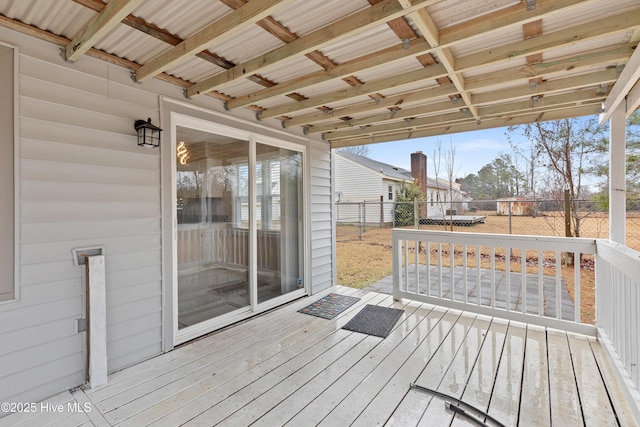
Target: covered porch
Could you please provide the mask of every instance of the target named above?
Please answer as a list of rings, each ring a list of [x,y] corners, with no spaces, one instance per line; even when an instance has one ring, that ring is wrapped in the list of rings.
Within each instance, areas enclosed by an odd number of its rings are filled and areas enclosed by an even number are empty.
[[[408,300],[396,301],[389,295],[338,286],[217,332],[163,355],[110,375],[108,385],[91,390],[78,389],[63,393],[39,405],[64,409],[17,414],[0,420],[0,425],[190,425],[364,425],[462,425],[473,425],[468,419],[445,408],[445,400],[409,386],[414,383],[455,397],[487,413],[505,425],[637,425],[602,343],[594,337]],[[399,308],[405,312],[389,336],[385,339],[340,329],[367,304]],[[296,311],[330,292],[360,297],[358,302],[331,320],[310,316]],[[70,407],[90,409],[69,412]]]

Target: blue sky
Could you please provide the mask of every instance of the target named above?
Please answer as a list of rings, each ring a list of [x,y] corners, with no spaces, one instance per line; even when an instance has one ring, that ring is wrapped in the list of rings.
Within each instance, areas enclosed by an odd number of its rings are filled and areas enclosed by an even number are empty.
[[[463,177],[471,173],[477,173],[479,169],[501,155],[512,151],[506,136],[507,127],[460,133],[435,137],[419,138],[386,143],[370,144],[368,157],[379,161],[410,170],[410,153],[421,150],[427,157],[427,169],[432,177],[433,163],[432,159],[438,139],[441,143],[443,152],[449,151],[450,141],[456,150],[454,169],[458,172],[456,177]],[[444,163],[440,167],[444,173]]]

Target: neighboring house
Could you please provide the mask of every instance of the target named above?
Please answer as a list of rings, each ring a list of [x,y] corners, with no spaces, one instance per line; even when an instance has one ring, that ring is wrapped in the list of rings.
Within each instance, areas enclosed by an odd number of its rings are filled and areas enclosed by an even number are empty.
[[[0,357],[0,402],[31,403],[87,383],[92,387],[107,381],[107,374],[173,350],[176,346],[336,284],[335,195],[339,171],[333,163],[332,148],[529,123],[535,120],[589,115],[605,106],[604,118],[612,118],[611,188],[624,188],[624,109],[640,104],[636,83],[640,52],[631,41],[640,21],[638,0],[538,2],[459,0],[397,2],[272,0],[233,1],[153,0],[85,1],[0,1]],[[390,198],[407,172],[368,168],[376,178],[370,190],[358,189],[358,200]],[[624,192],[612,192],[612,239],[624,242]],[[163,129],[157,149],[137,132],[147,120]],[[425,178],[426,200],[443,201],[446,188]],[[516,27],[538,28],[541,33],[522,31]],[[530,55],[538,58],[522,71]],[[354,170],[366,168],[350,158]]]
[[[365,156],[359,155],[344,151],[336,150],[335,155],[335,188],[337,199],[341,204],[339,214],[344,218],[353,219],[366,217],[366,223],[387,226],[393,226],[394,202],[396,202],[398,189],[403,182],[426,182],[426,186],[422,189],[425,195],[424,199],[428,210],[421,213],[421,217],[442,215],[442,209],[449,209],[449,205],[443,203],[450,199],[447,184],[425,176],[427,168],[426,159],[422,152],[412,153],[412,159],[418,157],[417,163],[412,162],[412,171],[374,160]],[[462,202],[462,195],[458,189],[453,192],[455,202]],[[362,202],[366,202],[364,212]]]
[[[340,202],[339,215],[350,220],[360,219],[366,216],[365,222],[369,224],[382,224],[386,226],[393,226],[393,204],[396,200],[398,187],[404,182],[413,180],[409,171],[359,155],[337,150],[335,154],[335,191],[337,195],[336,200]],[[363,212],[362,202],[367,202]]]

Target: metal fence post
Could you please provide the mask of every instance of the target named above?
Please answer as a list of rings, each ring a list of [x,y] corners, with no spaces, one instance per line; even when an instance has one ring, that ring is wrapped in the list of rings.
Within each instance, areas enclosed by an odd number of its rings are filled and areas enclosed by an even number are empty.
[[[509,234],[513,234],[512,231],[512,201],[509,201],[509,207],[508,211],[509,217]]]
[[[380,228],[383,228],[384,226],[384,197],[382,194],[380,197]]]
[[[367,200],[363,201],[363,220],[364,218],[363,227],[363,232],[366,233],[367,213],[366,215],[366,201]]]
[[[414,199],[414,225],[417,230],[419,227],[419,204],[418,199],[416,196]]]

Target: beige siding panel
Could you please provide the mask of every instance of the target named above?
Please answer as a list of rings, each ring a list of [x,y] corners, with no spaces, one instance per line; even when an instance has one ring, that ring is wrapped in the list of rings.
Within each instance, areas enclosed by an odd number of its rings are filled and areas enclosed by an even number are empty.
[[[117,185],[128,185],[147,186],[154,187],[158,185],[158,172],[154,170],[144,170],[137,168],[129,168],[91,165],[75,163],[52,162],[47,160],[39,160],[23,159],[20,165],[21,177],[25,180],[45,180],[63,182],[75,182],[78,176],[82,176],[84,183],[106,184]]]
[[[63,144],[47,141],[32,140],[21,138],[21,158],[26,158],[40,160],[45,160],[64,163],[80,163],[89,165],[108,166],[119,166],[123,168],[133,169],[138,168],[144,170],[158,170],[159,166],[159,157],[125,152],[120,152],[113,150],[94,147],[85,147],[69,144]],[[131,138],[130,144],[135,146],[135,139]]]
[[[95,159],[91,156],[79,157],[80,163],[92,165],[97,164],[112,167],[121,167],[133,169],[158,169],[155,163],[146,164],[144,159],[159,158],[160,151],[138,147],[133,127],[131,133],[122,134],[86,128],[78,125],[52,122],[44,118],[29,118],[22,116],[20,124],[20,135],[21,145],[30,140],[38,141],[55,142],[62,144],[67,144],[75,147],[91,147],[106,150],[102,153],[116,152],[120,161],[111,161],[113,157],[107,158],[108,162],[98,163],[91,162],[99,159]],[[29,158],[53,161],[65,163],[65,159],[26,156],[24,152],[21,152],[21,159]],[[54,148],[47,154],[52,154],[61,148]],[[68,162],[75,162],[73,156]]]
[[[110,289],[108,297],[108,303],[114,306],[132,302],[144,300],[154,296],[161,296],[161,289],[158,282],[154,281],[130,286],[122,286],[122,284],[116,283]]]
[[[87,201],[83,202],[70,202],[63,204],[56,202],[24,202],[20,205],[24,211],[22,215],[23,223],[29,223],[60,222],[72,216],[74,220],[85,221],[95,221],[116,219],[141,218],[146,218],[150,216],[158,216],[160,208],[158,203],[137,203],[134,201],[128,203],[122,202]]]
[[[126,271],[149,267],[161,264],[161,253],[157,250],[150,250],[132,253],[108,255],[105,261],[109,263],[107,267],[107,274],[113,271]]]
[[[153,107],[147,107],[132,103],[110,98],[108,103],[103,103],[104,96],[71,87],[64,86],[25,76],[20,77],[20,95],[26,99],[38,99],[39,102],[46,102],[57,105],[61,109],[68,108],[72,111],[83,110],[87,112],[96,112],[102,115],[107,114],[114,117],[122,118],[130,123],[133,131],[133,124],[132,117],[145,117],[157,115],[157,106]],[[76,123],[80,125],[83,123]]]
[[[82,343],[83,337],[79,334],[74,334],[54,342],[45,344],[24,350],[14,352],[6,355],[0,356],[0,379],[16,373],[15,367],[26,364],[30,366],[37,366],[44,365],[50,361],[74,355],[78,348],[82,348]]]
[[[3,309],[3,313],[8,313],[12,311],[19,311],[35,305],[53,302],[60,300],[68,299],[70,296],[83,294],[81,277],[57,281],[53,281],[25,286],[24,284],[21,288],[21,304],[14,304],[8,305]]]
[[[2,379],[3,382],[13,384],[12,390],[6,390],[10,393],[7,401],[14,402],[25,402],[37,401],[32,398],[22,398],[21,396],[25,394],[29,396],[36,395],[48,396],[72,388],[75,384],[83,382],[84,372],[82,368],[85,359],[83,354],[79,352],[66,357],[50,361],[44,364],[32,367],[27,370],[18,372],[15,374]],[[50,379],[46,383],[41,384],[43,377]]]
[[[160,191],[159,187],[150,187],[131,185],[121,185],[99,184],[79,182],[73,183],[69,182],[33,181],[22,180],[20,187],[22,200],[45,202],[62,200],[70,202],[80,201],[103,202],[148,202],[159,203],[160,199]],[[73,214],[73,209],[69,211]]]
[[[109,273],[108,282],[116,284],[119,287],[133,286],[154,281],[160,282],[161,278],[161,272],[158,266],[151,266],[149,267],[126,271],[121,271]]]
[[[51,343],[69,336],[73,335],[73,324],[80,315],[81,311],[77,310],[73,312],[66,313],[67,317],[49,321],[38,325],[34,327],[23,328],[0,335],[0,356],[41,345],[47,343]],[[27,366],[15,366],[16,371],[24,370],[30,368]]]
[[[51,282],[77,278],[81,277],[82,274],[81,267],[74,266],[70,259],[69,261],[59,261],[44,263],[24,265],[20,266],[21,285],[26,286],[35,284]]]
[[[142,219],[117,220],[109,221],[82,221],[66,223],[44,224],[23,224],[21,227],[22,241],[26,243],[62,241],[69,240],[91,239],[98,244],[100,239],[114,237],[128,237],[133,235],[156,234],[160,232],[160,218],[144,218]]]
[[[46,262],[57,261],[72,261],[72,248],[88,247],[96,242],[93,240],[79,240],[74,241],[22,244],[20,254],[23,265]],[[157,250],[161,250],[160,233],[156,234],[139,235],[117,238],[105,238],[100,241],[107,249],[107,256],[118,254],[127,254],[152,249]]]
[[[43,320],[39,314],[43,311],[51,311],[52,315],[48,317],[47,321],[55,320],[66,317],[68,313],[82,313],[83,299],[80,294],[74,297],[46,303],[29,307],[24,309],[5,312],[0,313],[0,334],[11,332],[17,324],[23,327],[30,327],[42,324]]]

